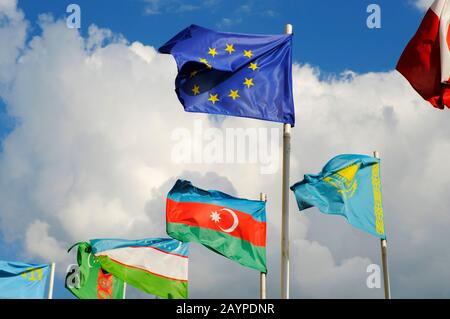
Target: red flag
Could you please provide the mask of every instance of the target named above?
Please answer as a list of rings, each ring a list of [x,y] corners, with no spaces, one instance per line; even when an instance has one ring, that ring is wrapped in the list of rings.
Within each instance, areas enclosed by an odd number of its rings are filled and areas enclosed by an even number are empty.
[[[434,107],[442,109],[446,106],[450,108],[450,35],[449,31],[450,11],[450,4],[448,0],[435,0],[427,12],[420,26],[415,35],[410,41],[401,56],[396,68],[410,83],[417,92],[426,100],[431,103]]]

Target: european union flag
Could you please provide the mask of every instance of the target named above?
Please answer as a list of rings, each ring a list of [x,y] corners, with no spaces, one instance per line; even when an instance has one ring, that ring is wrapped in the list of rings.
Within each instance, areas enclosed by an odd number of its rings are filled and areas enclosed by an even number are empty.
[[[42,299],[46,298],[46,285],[48,281],[50,266],[46,264],[30,264],[18,262],[14,262],[0,261],[0,299],[6,298],[9,299]]]
[[[192,25],[176,35],[159,49],[160,53],[173,54],[178,67],[178,74],[176,78],[176,93],[185,110],[189,112],[196,112],[253,118],[290,124],[294,126],[295,118],[292,89],[292,78],[291,74],[292,62],[292,35],[253,35],[216,32],[196,25]]]
[[[349,223],[354,226],[378,237],[385,239],[384,223],[381,192],[380,169],[380,160],[373,157],[362,155],[339,155],[330,160],[319,174],[315,175],[305,175],[304,180],[293,185],[291,189],[295,194],[300,211],[315,206],[323,213],[339,215],[346,217]]]

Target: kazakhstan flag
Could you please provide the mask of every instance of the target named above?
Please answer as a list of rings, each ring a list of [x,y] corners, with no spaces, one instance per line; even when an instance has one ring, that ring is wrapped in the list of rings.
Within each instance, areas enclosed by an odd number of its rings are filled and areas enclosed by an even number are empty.
[[[345,216],[348,222],[352,225],[382,239],[386,239],[384,227],[383,213],[381,192],[380,169],[380,160],[376,158],[364,155],[340,155],[335,157],[328,162],[319,174],[313,175],[309,174],[304,176],[304,180],[293,185],[291,189],[295,194],[300,211],[315,206],[323,213]]]
[[[0,261],[0,299],[42,299],[46,298],[46,287],[50,271],[49,272],[50,266],[46,264],[30,264],[19,262],[14,262]]]

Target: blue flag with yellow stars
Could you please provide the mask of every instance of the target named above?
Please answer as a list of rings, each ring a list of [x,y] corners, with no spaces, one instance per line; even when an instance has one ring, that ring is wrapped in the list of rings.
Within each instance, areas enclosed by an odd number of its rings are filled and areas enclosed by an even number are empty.
[[[189,112],[195,112],[252,118],[289,124],[294,125],[295,117],[292,93],[292,79],[291,75],[292,61],[292,35],[252,35],[216,32],[196,25],[192,25],[179,33],[160,48],[158,52],[174,55],[178,68],[178,74],[176,78],[176,93],[185,110]]]
[[[291,190],[294,192],[300,211],[315,206],[323,213],[345,216],[349,223],[355,227],[363,230],[382,239],[386,238],[384,227],[384,218],[382,205],[380,171],[380,160],[373,157],[362,155],[339,155],[330,160],[323,169],[321,173],[312,175],[309,174],[304,176],[304,180],[291,186]]]

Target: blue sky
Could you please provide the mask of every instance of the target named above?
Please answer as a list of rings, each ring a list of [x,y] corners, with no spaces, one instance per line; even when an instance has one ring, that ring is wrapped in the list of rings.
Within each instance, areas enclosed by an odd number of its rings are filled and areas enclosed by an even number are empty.
[[[0,97],[0,141],[3,140],[6,135],[12,130],[14,126],[14,122],[7,114],[6,106],[3,100]]]
[[[409,0],[378,0],[344,0],[340,1],[332,0],[317,1],[307,0],[287,0],[283,1],[265,0],[256,1],[206,0],[185,2],[172,0],[153,1],[137,0],[38,0],[19,0],[19,4],[31,26],[31,36],[40,34],[37,22],[39,14],[50,13],[56,18],[64,18],[66,6],[70,3],[78,3],[82,8],[82,34],[86,34],[89,26],[93,24],[123,35],[129,42],[138,41],[151,46],[158,47],[179,31],[190,24],[196,24],[218,30],[243,33],[261,33],[265,34],[280,33],[286,23],[292,23],[294,27],[294,60],[302,64],[307,63],[320,69],[324,76],[338,74],[346,70],[350,70],[360,73],[389,71],[393,69],[404,47],[416,30],[424,14]],[[366,9],[369,3],[376,3],[381,6],[382,29],[368,29],[366,25],[367,16]],[[7,116],[5,104],[0,98],[0,143],[13,128],[13,120]],[[12,260],[23,257],[12,252],[21,250],[18,243],[6,243],[0,240],[0,258]],[[64,290],[61,279],[59,279],[54,297],[67,297],[71,295]]]
[[[190,24],[197,24],[214,29],[244,33],[260,33],[269,34],[281,32],[286,23],[294,24],[295,38],[294,58],[297,62],[308,63],[319,67],[324,73],[338,73],[348,69],[358,72],[384,71],[393,69],[404,46],[416,29],[423,15],[410,0],[396,1],[351,0],[341,1],[327,0],[321,1],[291,0],[277,1],[273,0],[247,1],[195,0],[186,2],[178,1],[184,5],[177,5],[177,1],[167,0],[156,2],[165,4],[152,5],[144,0],[86,0],[70,1],[41,0],[37,1],[19,0],[19,4],[30,21],[35,22],[41,13],[50,13],[56,17],[62,18],[66,16],[65,9],[68,4],[75,3],[80,5],[82,12],[82,32],[86,33],[87,28],[92,24],[123,34],[130,41],[138,41],[157,47],[162,44],[173,35]],[[367,29],[366,24],[367,14],[366,9],[370,3],[380,4],[382,15],[382,29]],[[39,31],[34,23],[35,31]]]

